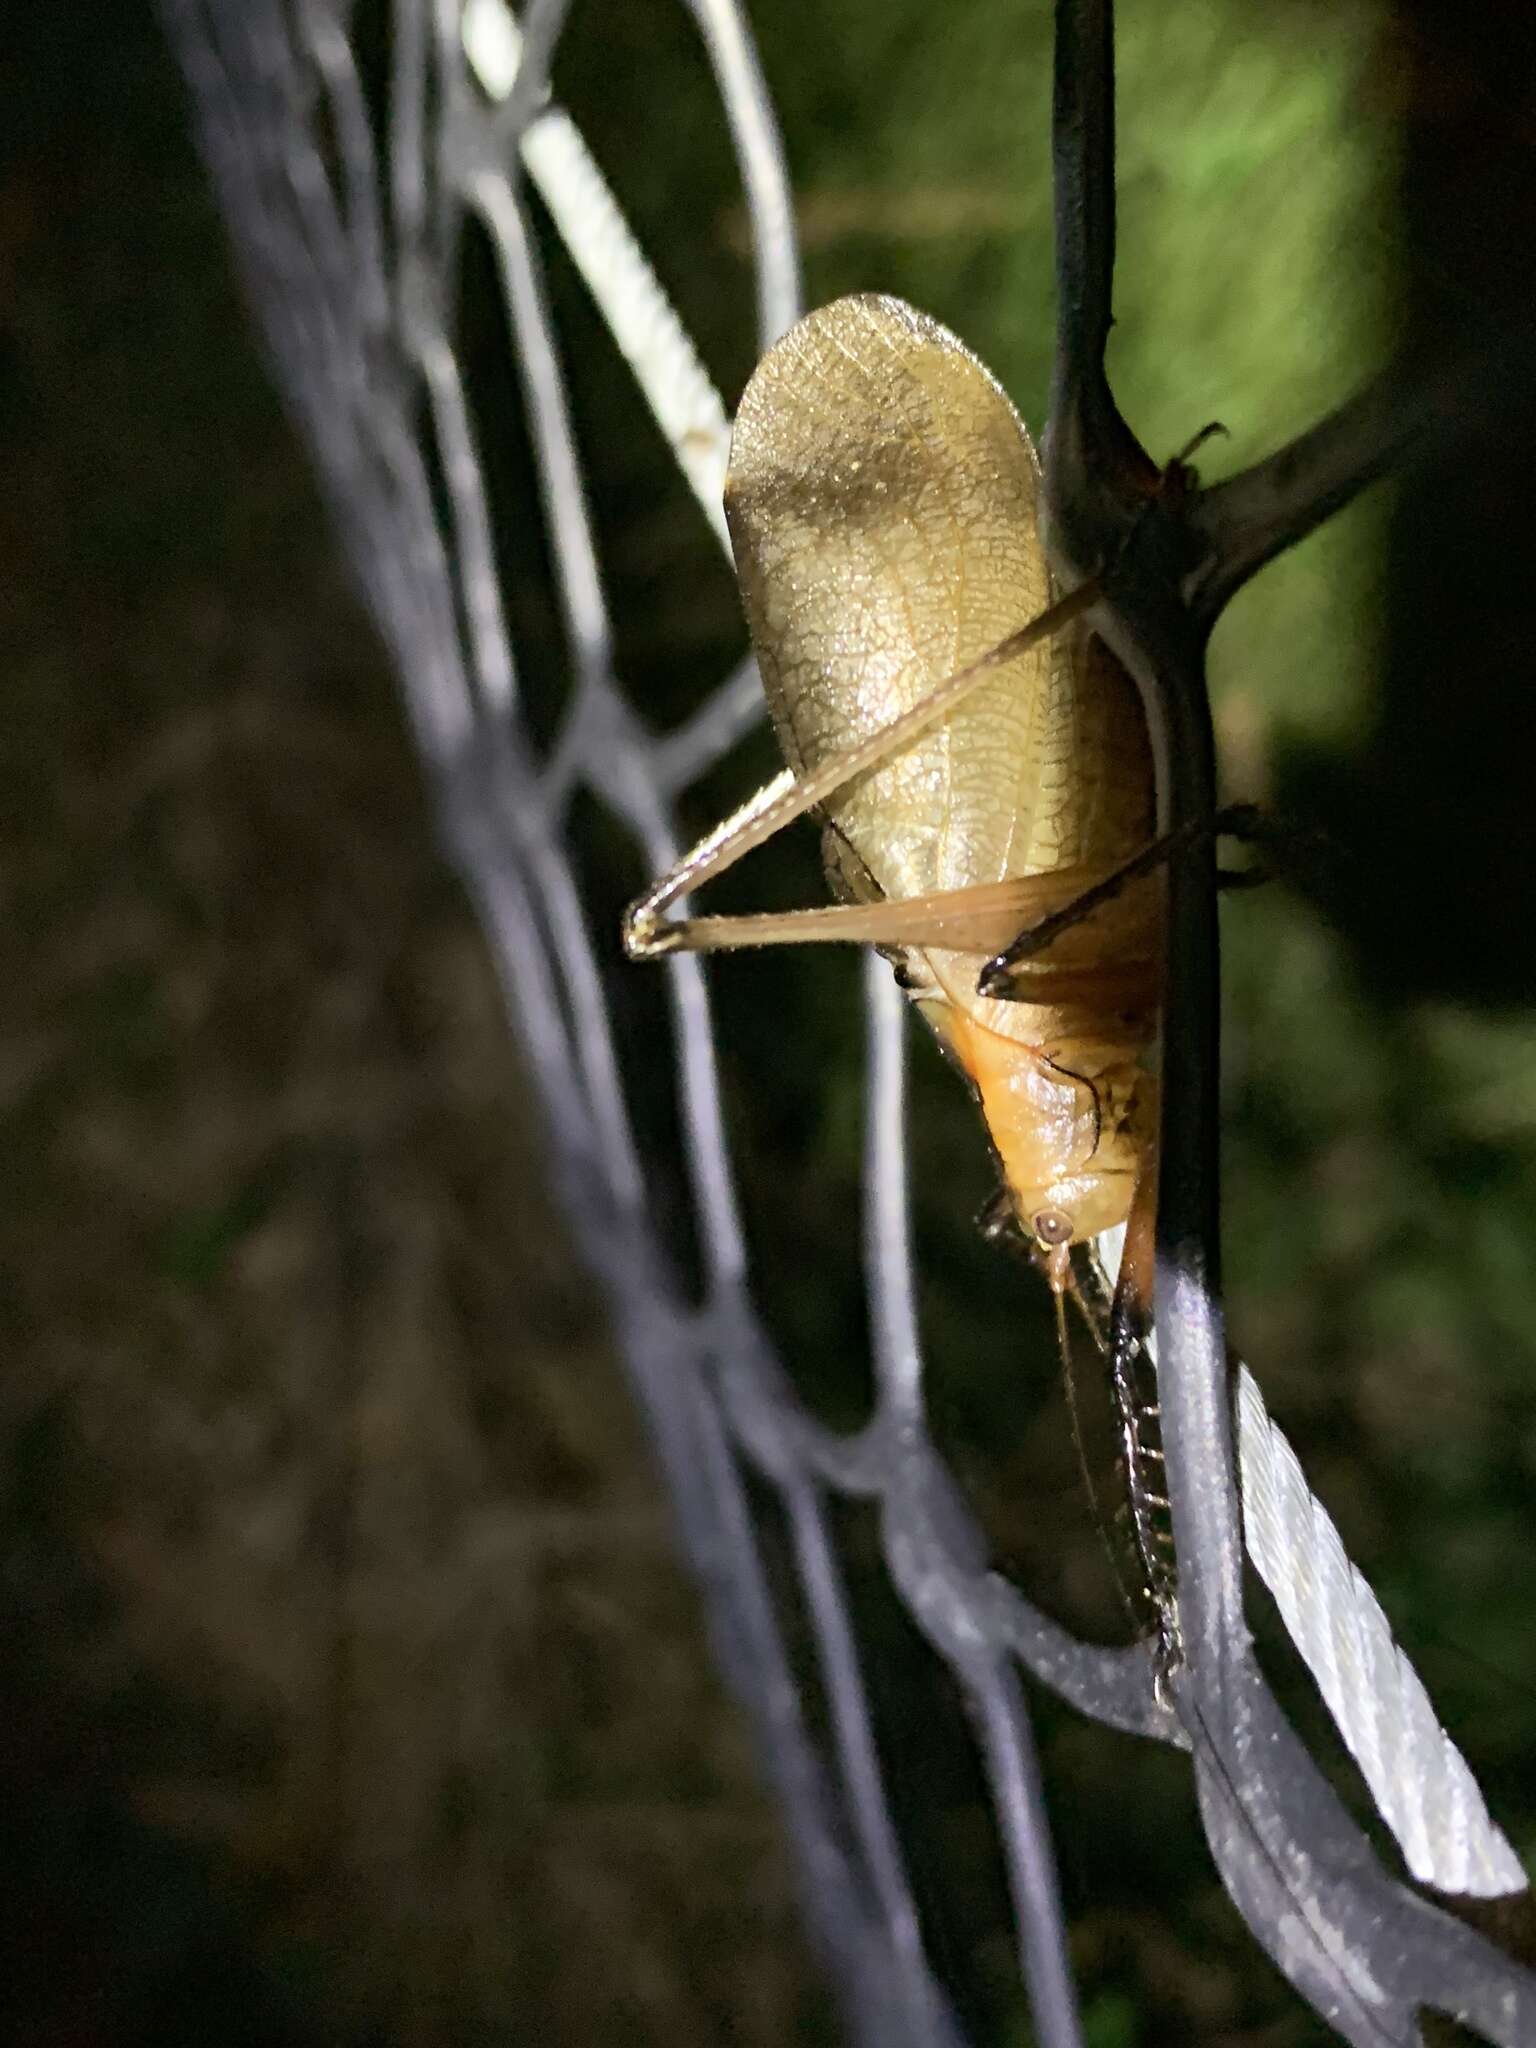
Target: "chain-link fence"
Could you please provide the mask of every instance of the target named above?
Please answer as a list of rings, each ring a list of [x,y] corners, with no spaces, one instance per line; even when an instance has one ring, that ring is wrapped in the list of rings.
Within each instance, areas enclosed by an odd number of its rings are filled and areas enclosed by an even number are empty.
[[[1413,2042],[1419,2005],[1443,2005],[1505,2043],[1536,2037],[1530,1982],[1478,1937],[1388,1877],[1281,1717],[1248,1658],[1239,1602],[1220,1658],[1165,1694],[1149,1644],[1111,1650],[1077,1640],[993,1567],[975,1515],[928,1425],[908,1219],[902,999],[877,960],[863,979],[868,1052],[862,1167],[872,1398],[859,1428],[836,1429],[810,1411],[784,1368],[754,1302],[704,973],[688,958],[669,961],[671,1064],[615,1032],[609,995],[617,930],[585,914],[576,844],[599,813],[638,873],[659,873],[678,855],[678,802],[713,774],[758,713],[756,674],[743,669],[664,731],[642,716],[621,678],[545,271],[548,228],[564,241],[679,465],[719,533],[726,411],[547,79],[566,10],[536,6],[520,31],[501,0],[354,8],[337,0],[170,0],[165,12],[194,96],[200,136],[282,387],[310,442],[346,553],[396,663],[454,862],[482,917],[548,1122],[552,1171],[582,1254],[598,1279],[665,1473],[727,1678],[751,1717],[795,1846],[805,1903],[855,2039],[888,2044],[965,2038],[932,1954],[871,1709],[869,1656],[850,1582],[841,1507],[872,1509],[888,1578],[965,1703],[999,1836],[1022,1975],[1042,2042],[1081,2040],[1023,1674],[1111,1727],[1194,1749],[1208,1834],[1229,1890],[1279,1966],[1350,2041]],[[1238,1404],[1248,1543],[1415,1873],[1447,1891],[1505,1894],[1524,1884],[1518,1865],[1245,1375]],[[691,0],[746,198],[760,350],[800,309],[793,212],[770,101],[741,12],[727,0]],[[470,373],[464,269],[472,242],[491,267],[505,374],[518,380],[540,503],[497,502],[493,412]],[[556,703],[541,701],[509,623],[507,527],[539,521],[566,675]],[[1235,1578],[1236,1551],[1214,1536],[1185,1562],[1214,1583]],[[1205,1491],[1236,1531],[1235,1490],[1219,1470]],[[679,1161],[651,1106],[674,1087]],[[1103,25],[1097,9],[1062,6],[1064,33]]]

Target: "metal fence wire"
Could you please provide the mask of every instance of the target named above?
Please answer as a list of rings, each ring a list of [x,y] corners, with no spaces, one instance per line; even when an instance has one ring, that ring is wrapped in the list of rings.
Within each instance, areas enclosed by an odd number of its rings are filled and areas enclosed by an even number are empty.
[[[687,1198],[703,1278],[696,1298],[655,1222],[655,1162],[636,1134],[637,1074],[620,1059],[598,968],[617,936],[585,923],[573,867],[570,818],[578,800],[595,802],[657,874],[678,854],[673,806],[759,715],[755,671],[736,672],[679,728],[654,734],[622,687],[528,196],[535,188],[721,542],[727,415],[606,186],[546,83],[566,8],[536,4],[520,28],[502,0],[163,0],[165,20],[191,89],[200,140],[279,382],[310,446],[345,551],[394,660],[453,859],[482,919],[547,1121],[551,1169],[580,1252],[599,1281],[669,1487],[727,1680],[750,1717],[792,1841],[806,1910],[853,2039],[885,2048],[962,2042],[962,2028],[933,1968],[892,1811],[832,1509],[841,1499],[874,1507],[889,1580],[967,1700],[1006,1862],[1018,1951],[1039,2041],[1059,2048],[1082,2039],[1022,1674],[1111,1727],[1192,1749],[1207,1832],[1222,1879],[1269,1955],[1347,2041],[1415,2043],[1421,2006],[1446,2010],[1508,2048],[1536,2040],[1536,1984],[1499,1951],[1386,1873],[1273,1705],[1237,1626],[1217,1672],[1163,1691],[1149,1644],[1114,1650],[1078,1642],[990,1566],[976,1519],[927,1430],[908,1226],[903,1124],[903,999],[878,960],[868,968],[863,1230],[875,1395],[868,1421],[842,1434],[806,1412],[755,1310],[719,1089],[706,974],[687,956],[667,963]],[[1236,1402],[1247,1544],[1415,1876],[1444,1892],[1500,1897],[1526,1879],[1245,1372]],[[534,746],[498,576],[495,524],[454,326],[462,230],[472,221],[489,237],[542,496],[514,516],[542,527],[573,675],[553,745]],[[685,0],[711,69],[750,219],[758,349],[771,345],[800,311],[793,214],[771,102],[736,0]],[[756,1488],[776,1504],[819,1695],[812,1712],[751,1503]],[[1104,9],[1061,2],[1060,19],[1104,25]],[[1180,1571],[1231,1569],[1196,1555]]]

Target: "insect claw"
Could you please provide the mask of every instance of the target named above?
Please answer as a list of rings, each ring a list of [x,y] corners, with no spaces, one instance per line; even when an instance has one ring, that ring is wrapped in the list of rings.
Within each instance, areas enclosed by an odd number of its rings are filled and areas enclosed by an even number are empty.
[[[632,905],[625,915],[622,926],[622,945],[627,958],[633,961],[652,960],[676,951],[679,947],[676,928],[659,919],[641,905]]]

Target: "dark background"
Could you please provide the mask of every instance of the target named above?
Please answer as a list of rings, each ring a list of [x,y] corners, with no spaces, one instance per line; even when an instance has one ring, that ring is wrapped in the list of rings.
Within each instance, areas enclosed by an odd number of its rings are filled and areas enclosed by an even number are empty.
[[[622,1382],[542,1187],[539,1132],[468,911],[440,863],[396,700],[255,351],[187,131],[180,85],[146,10],[90,5],[24,14],[0,51],[0,641],[4,679],[0,1454],[0,2040],[33,2043],[831,2040],[829,2012],[801,1955],[784,1859],[738,1723],[719,1695]],[[1518,1847],[1536,1827],[1530,1607],[1536,1094],[1530,963],[1531,397],[1509,368],[1434,471],[1358,507],[1246,593],[1217,638],[1215,696],[1228,785],[1333,838],[1325,870],[1227,909],[1232,1327]],[[1213,475],[1295,431],[1409,332],[1504,335],[1526,312],[1536,139],[1528,33],[1487,12],[1141,1],[1123,9],[1120,393],[1155,454],[1223,417]],[[1048,363],[1047,9],[788,0],[758,13],[801,201],[812,303],[854,286],[898,290],[965,333],[1038,423]],[[1094,2044],[1318,2040],[1212,1885],[1178,1759],[1100,1735],[1043,1701],[1040,1726]],[[917,1203],[935,1426],[1022,1583],[1084,1628],[1117,1626],[1076,1479],[1037,1291],[975,1239],[987,1159],[948,1076],[918,1061]],[[809,1399],[857,1412],[855,1041],[845,963],[733,963],[719,971],[725,1084],[743,1143],[761,1294]],[[730,398],[751,365],[740,220],[697,49],[671,7],[587,4],[555,73]],[[658,724],[681,716],[739,649],[734,595],[574,281],[551,255],[626,681]],[[982,1807],[945,1690],[870,1580],[875,1692],[941,1968],[985,2040],[1025,2041]],[[463,278],[464,346],[500,504],[526,503],[526,457],[473,241]],[[553,719],[560,656],[537,542],[511,532],[502,561],[534,702]],[[637,876],[596,820],[582,820],[583,875],[599,930]],[[752,889],[783,903],[817,888],[809,844],[766,857]],[[610,989],[644,1091],[648,997],[612,962]],[[697,796],[694,826],[770,764],[762,739]],[[638,81],[667,116],[636,125]]]

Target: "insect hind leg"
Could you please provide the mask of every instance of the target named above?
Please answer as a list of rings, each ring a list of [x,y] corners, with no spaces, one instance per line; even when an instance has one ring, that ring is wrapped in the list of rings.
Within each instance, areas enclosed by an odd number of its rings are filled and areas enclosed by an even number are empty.
[[[1071,1290],[1094,1343],[1107,1367],[1124,1492],[1115,1519],[1127,1532],[1136,1567],[1136,1578],[1126,1589],[1131,1613],[1155,1638],[1156,1684],[1165,1697],[1183,1658],[1177,1610],[1177,1581],[1154,1364],[1150,1344],[1156,1173],[1148,1173],[1139,1184],[1128,1223],[1117,1277],[1112,1286],[1096,1246],[1077,1247],[1071,1274]]]
[[[1120,1438],[1130,1530],[1141,1578],[1140,1590],[1148,1606],[1157,1639],[1160,1680],[1167,1680],[1182,1660],[1177,1611],[1177,1574],[1173,1549],[1155,1374],[1148,1345],[1150,1318],[1144,1303],[1117,1285],[1107,1333],[1107,1363]]]
[[[1255,805],[1244,804],[1225,807],[1206,820],[1192,822],[1161,836],[1055,912],[1025,927],[1003,950],[988,960],[977,980],[978,994],[999,999],[1029,999],[1027,990],[1015,987],[1019,969],[1044,951],[1065,932],[1117,898],[1132,884],[1159,870],[1175,852],[1188,845],[1222,835],[1246,841],[1271,841],[1277,830]]]

